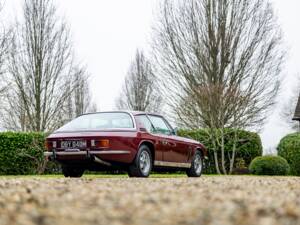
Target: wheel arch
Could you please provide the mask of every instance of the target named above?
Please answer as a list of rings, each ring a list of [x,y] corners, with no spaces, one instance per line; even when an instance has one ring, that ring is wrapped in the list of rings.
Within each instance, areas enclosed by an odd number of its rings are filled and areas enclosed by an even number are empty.
[[[206,149],[203,148],[198,146],[198,147],[195,148],[195,150],[194,154],[195,154],[197,150],[198,151],[202,154],[201,155],[203,158],[206,157],[207,153]]]
[[[153,142],[149,140],[144,140],[140,142],[138,149],[143,145],[145,145],[149,148],[152,155],[152,159],[154,162],[155,158],[155,147]]]

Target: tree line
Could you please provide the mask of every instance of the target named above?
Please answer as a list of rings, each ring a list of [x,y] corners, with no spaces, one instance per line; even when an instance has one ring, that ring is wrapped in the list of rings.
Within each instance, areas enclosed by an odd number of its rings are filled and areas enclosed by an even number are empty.
[[[70,37],[70,29],[67,23],[57,14],[57,9],[52,0],[24,0],[23,5],[21,18],[17,19],[10,28],[4,28],[0,35],[0,56],[1,80],[0,85],[1,103],[1,123],[3,127],[9,130],[32,131],[51,131],[55,129],[73,118],[83,113],[95,110],[95,106],[91,101],[88,80],[89,75],[84,65],[82,65],[76,62],[75,54]]]
[[[212,141],[217,173],[232,173],[236,150],[234,146],[230,154],[224,150],[224,140],[227,128],[240,129],[257,128],[262,126],[275,102],[282,78],[281,73],[285,57],[281,30],[277,23],[272,6],[267,0],[165,0],[160,3],[155,15],[156,21],[153,27],[151,49],[147,54],[142,50],[138,50],[129,68],[119,97],[116,101],[116,107],[120,109],[156,112],[168,112],[178,126],[191,129],[204,128]],[[58,17],[56,8],[52,0],[24,0],[23,13],[23,20],[17,21],[11,29],[2,31],[0,35],[0,66],[1,72],[0,93],[2,97],[1,122],[9,129],[41,131],[54,129],[70,119],[84,112],[94,110],[90,97],[86,68],[76,62],[70,38],[70,30],[66,22]],[[225,166],[226,156],[231,160],[229,169]],[[240,141],[236,134],[235,145]]]

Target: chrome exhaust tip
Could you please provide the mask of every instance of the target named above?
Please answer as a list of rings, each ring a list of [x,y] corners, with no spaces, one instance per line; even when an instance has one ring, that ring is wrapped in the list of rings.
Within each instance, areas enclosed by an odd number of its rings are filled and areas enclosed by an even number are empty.
[[[102,160],[96,156],[94,156],[94,162],[107,166],[111,166],[111,163],[107,162]]]

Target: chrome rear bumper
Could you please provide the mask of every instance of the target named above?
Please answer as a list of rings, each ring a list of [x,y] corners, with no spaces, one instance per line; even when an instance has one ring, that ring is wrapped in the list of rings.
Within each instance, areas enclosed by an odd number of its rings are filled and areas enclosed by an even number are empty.
[[[44,152],[44,156],[48,157],[51,156],[77,156],[94,155],[103,155],[126,154],[130,154],[130,151],[120,150],[105,150],[103,151],[60,151]]]

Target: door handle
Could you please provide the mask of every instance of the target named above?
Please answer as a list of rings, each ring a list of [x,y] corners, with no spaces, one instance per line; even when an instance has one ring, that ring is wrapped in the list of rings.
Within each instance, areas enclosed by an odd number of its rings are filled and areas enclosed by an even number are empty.
[[[168,145],[169,142],[164,140],[160,142],[164,145]]]

